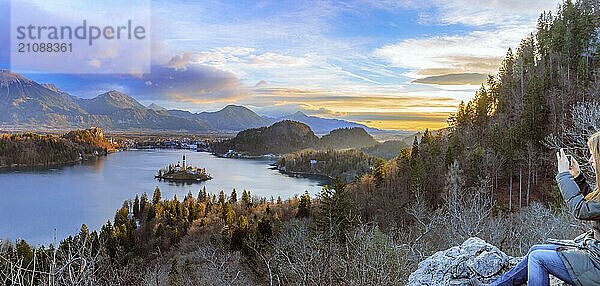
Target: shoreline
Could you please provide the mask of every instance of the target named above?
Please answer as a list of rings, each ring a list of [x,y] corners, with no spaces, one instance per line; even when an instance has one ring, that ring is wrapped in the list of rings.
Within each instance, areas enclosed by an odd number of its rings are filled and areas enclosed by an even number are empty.
[[[197,183],[208,181],[212,179],[212,177],[211,177],[204,179],[182,179],[172,178],[161,176],[155,176],[154,178],[160,181],[161,180],[173,182],[187,182],[192,183],[199,182]]]
[[[32,164],[20,164],[4,165],[0,165],[0,172],[10,171],[29,170],[43,170],[55,168],[59,167],[72,166],[84,162],[98,159],[102,157],[105,157],[111,154],[119,152],[119,150],[113,150],[105,152],[107,154],[95,155],[91,154],[87,156],[75,160],[60,162],[55,162]]]
[[[316,177],[325,178],[330,181],[333,181],[335,178],[325,174],[315,173],[310,172],[292,171],[287,171],[282,169],[276,164],[272,164],[270,165],[274,167],[273,169],[278,170],[280,173],[292,176]]]
[[[236,155],[228,156],[225,154],[220,154],[212,152],[211,154],[215,156],[220,158],[237,159],[274,159],[272,160],[278,159],[282,157],[282,155],[269,154],[263,155]]]

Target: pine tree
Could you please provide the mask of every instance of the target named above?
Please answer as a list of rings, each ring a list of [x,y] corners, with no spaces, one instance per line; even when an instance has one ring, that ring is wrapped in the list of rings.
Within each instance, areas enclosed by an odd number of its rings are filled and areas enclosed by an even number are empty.
[[[264,241],[266,241],[271,238],[272,234],[272,224],[270,219],[266,214],[259,220],[258,225],[258,231],[260,235],[260,238]]]
[[[133,213],[134,217],[139,218],[140,210],[140,201],[138,195],[136,194],[133,205]]]
[[[470,111],[467,105],[465,105],[464,101],[461,101],[458,107],[458,108],[455,118],[456,116],[456,125],[461,126],[465,125],[466,124],[470,121]]]
[[[225,204],[225,199],[226,201],[225,195],[223,190],[222,189],[219,193],[218,204],[222,206],[223,205]]]
[[[244,240],[247,239],[250,229],[250,224],[247,217],[244,215],[240,215],[239,219],[238,220],[238,224],[233,231],[231,235],[231,240],[230,244],[233,249],[241,249],[244,243]]]
[[[233,224],[235,220],[235,212],[229,202],[226,202],[223,206],[221,215],[222,221],[223,221],[227,224],[225,225],[233,225]]]
[[[445,166],[447,167],[451,165],[459,156],[462,149],[460,142],[459,136],[456,132],[452,132],[449,136],[448,145],[445,156],[444,161],[445,159]]]
[[[161,200],[161,192],[159,188],[160,187],[156,187],[154,191],[152,203],[155,205],[157,205]]]
[[[421,144],[428,144],[432,141],[432,137],[431,133],[428,128],[426,128],[421,139]]]
[[[410,189],[412,194],[421,193],[424,191],[424,185],[423,185],[425,178],[426,174],[425,170],[424,163],[420,155],[419,148],[419,144],[417,139],[415,136],[411,150],[410,159],[411,182]]]
[[[176,194],[174,194],[174,197],[172,203],[174,217],[177,219],[181,218],[182,214],[181,204]]]
[[[346,240],[347,234],[354,230],[358,221],[357,212],[354,201],[345,186],[338,177],[336,178],[331,185],[324,186],[320,195],[320,208],[316,220],[317,229],[331,242],[336,241],[342,242]]]
[[[179,269],[178,263],[178,259],[179,258],[175,257],[172,259],[171,266],[169,271],[168,280],[168,285],[171,286],[177,286],[182,285],[182,280]]]
[[[250,206],[251,202],[250,192],[244,190],[242,194],[242,199],[241,197],[242,203],[244,208],[248,208]]]
[[[82,237],[87,237],[89,234],[89,230],[86,224],[82,224],[82,226],[81,226],[79,235]]]
[[[22,259],[22,264],[26,266],[31,264],[34,258],[34,250],[25,240],[21,239],[16,243],[16,250],[18,257]],[[10,283],[6,285],[11,285]]]
[[[230,203],[235,204],[237,203],[237,196],[236,189],[234,188],[231,194],[230,199],[229,198]]]
[[[141,197],[140,202],[140,211],[145,211],[149,203],[147,194],[144,192]]]
[[[205,202],[207,199],[206,187],[204,185],[201,191],[199,191],[198,196],[197,198],[199,202]]]
[[[305,192],[300,198],[300,200],[296,216],[299,217],[308,217],[310,216],[311,202],[310,194],[306,190]]]
[[[373,174],[375,179],[375,183],[378,188],[382,188],[385,178],[386,174],[385,167],[386,165],[384,160],[380,158],[377,158],[374,163],[373,166]]]
[[[488,92],[485,86],[483,84],[478,91],[477,91],[473,100],[474,106],[474,123],[480,131],[487,125],[489,117],[491,104],[488,96]]]
[[[129,208],[127,202],[125,202],[121,208],[117,211],[114,218],[114,222],[115,226],[126,225],[129,220],[128,216],[129,214]]]

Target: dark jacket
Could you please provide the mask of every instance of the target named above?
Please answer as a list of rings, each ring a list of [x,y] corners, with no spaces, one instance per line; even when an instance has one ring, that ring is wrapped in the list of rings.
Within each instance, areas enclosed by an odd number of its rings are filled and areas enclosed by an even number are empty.
[[[558,252],[575,284],[579,286],[590,285],[600,285],[600,201],[586,201],[584,196],[593,191],[581,173],[576,179],[567,171],[557,173],[556,179],[563,198],[565,201],[570,212],[578,219],[593,222],[592,229],[572,240],[558,240],[550,239],[546,242],[568,246],[573,246]]]

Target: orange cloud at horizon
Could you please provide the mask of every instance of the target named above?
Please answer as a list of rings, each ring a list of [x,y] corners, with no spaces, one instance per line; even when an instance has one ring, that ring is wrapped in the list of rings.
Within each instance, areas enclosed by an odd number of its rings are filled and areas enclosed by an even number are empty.
[[[258,91],[254,101],[270,102],[271,106],[296,106],[307,114],[327,118],[334,118],[357,122],[375,128],[397,130],[409,130],[414,131],[427,129],[439,129],[447,127],[447,119],[451,113],[456,112],[460,100],[454,98],[437,96],[428,96],[415,94],[358,93],[327,90],[314,90],[283,88],[271,88]]]
[[[444,122],[416,121],[388,120],[379,120],[377,121],[355,121],[358,123],[363,124],[369,127],[380,129],[389,130],[396,130],[417,131],[421,131],[426,129],[433,130],[437,130],[442,129],[448,127],[448,123]]]
[[[203,105],[214,103],[238,104],[256,108],[262,114],[271,114],[264,109],[279,112],[286,110],[299,110],[309,115],[325,118],[331,118],[345,120],[360,123],[370,127],[381,129],[420,131],[427,129],[435,130],[447,127],[447,118],[457,110],[460,100],[441,94],[431,96],[417,93],[372,93],[329,90],[288,88],[256,88],[247,92],[240,92],[231,94],[223,98],[207,96],[187,96],[174,93],[169,94],[169,99],[188,104]]]

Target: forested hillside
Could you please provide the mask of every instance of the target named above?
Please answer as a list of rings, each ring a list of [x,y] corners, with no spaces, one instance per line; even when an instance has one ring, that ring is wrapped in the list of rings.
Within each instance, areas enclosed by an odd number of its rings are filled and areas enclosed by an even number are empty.
[[[585,138],[598,127],[598,117],[590,118],[600,99],[598,73],[600,65],[598,50],[598,2],[585,0],[575,3],[568,1],[555,13],[543,12],[538,21],[538,31],[526,37],[515,50],[509,49],[496,75],[490,75],[471,101],[461,103],[456,112],[449,117],[450,127],[434,137],[428,132],[408,150],[373,173],[377,185],[389,185],[383,190],[392,196],[400,191],[409,199],[417,193],[423,193],[429,207],[436,208],[441,202],[443,185],[449,165],[457,159],[464,172],[467,187],[481,189],[492,197],[497,208],[514,210],[529,205],[534,201],[553,203],[557,194],[551,191],[555,169],[552,149],[559,146],[572,147],[580,162],[585,163]],[[400,179],[401,183],[391,182]]]
[[[338,177],[344,182],[350,182],[356,178],[370,172],[373,165],[381,161],[361,151],[353,149],[345,150],[333,150],[307,150],[300,152],[296,152],[284,155],[278,160],[277,165],[278,169],[290,173],[313,174],[325,175],[332,178]]]
[[[308,126],[302,123],[288,120],[284,120],[267,127],[254,128],[245,130],[238,133],[235,138],[230,139],[215,143],[211,146],[214,152],[218,154],[226,154],[231,150],[246,155],[283,154],[315,146],[319,139]]]
[[[18,134],[0,134],[0,167],[4,168],[19,167],[48,166],[75,162],[106,154],[111,151],[115,150],[116,146],[105,139],[102,130],[94,127],[90,129],[71,131],[61,136],[53,135],[43,135],[30,133]]]
[[[91,234],[84,227],[78,236],[65,240],[59,248],[33,249],[23,241],[0,244],[0,257],[6,258],[0,265],[0,281],[16,284],[29,279],[58,279],[71,283],[75,278],[83,285],[111,284],[162,285],[403,285],[420,261],[438,251],[460,244],[469,237],[478,236],[512,256],[523,256],[531,245],[540,243],[549,238],[571,238],[586,228],[565,210],[556,193],[553,147],[563,146],[580,159],[587,155],[585,140],[590,133],[600,130],[600,56],[598,34],[600,23],[600,8],[597,1],[582,0],[574,2],[567,1],[554,13],[545,12],[540,16],[537,32],[525,38],[517,48],[508,51],[497,75],[492,74],[470,102],[463,102],[449,119],[450,127],[434,133],[427,131],[391,160],[373,160],[373,170],[359,176],[346,185],[337,179],[316,198],[305,195],[286,200],[251,197],[246,191],[233,190],[228,197],[223,192],[212,195],[203,190],[196,196],[190,194],[183,199],[163,200],[158,189],[151,200],[145,195],[125,204],[100,232]],[[316,153],[306,157],[300,153],[283,158],[310,164],[310,157],[337,155]],[[50,260],[53,253],[58,253],[59,260]],[[265,129],[258,129],[251,134],[260,134]],[[3,273],[22,273],[14,277]],[[314,140],[313,133],[303,133]],[[589,172],[590,166],[584,165],[584,171]]]
[[[320,138],[317,137],[309,126],[300,122],[289,120],[283,120],[268,127],[264,127],[248,129],[240,132],[233,138],[212,144],[211,148],[215,153],[220,155],[228,153],[230,150],[239,154],[253,156],[271,154],[284,154],[294,152],[305,149],[341,149],[371,147],[379,144],[374,138],[363,129],[358,127],[336,129]]]
[[[548,202],[552,199],[550,191],[555,168],[551,148],[564,146],[571,135],[569,131],[572,127],[586,124],[579,135],[584,138],[593,131],[595,125],[588,125],[598,118],[587,118],[588,122],[581,122],[574,111],[576,106],[591,106],[600,99],[598,73],[600,65],[598,49],[599,5],[597,1],[582,0],[575,3],[568,1],[555,13],[545,12],[539,17],[537,33],[527,36],[515,51],[509,50],[496,76],[490,76],[472,100],[459,106],[458,111],[449,119],[453,129],[449,139],[449,149],[446,153],[447,162],[460,158],[463,166],[475,163],[478,168],[466,173],[473,184],[486,180],[490,190],[504,207],[511,204],[529,205],[533,199]],[[585,155],[585,144],[572,151],[581,158]]]
[[[333,130],[329,133],[320,138],[319,147],[325,149],[341,149],[354,148],[359,149],[365,147],[371,147],[377,145],[378,143],[373,137],[362,128],[356,127],[351,128],[342,128]]]

